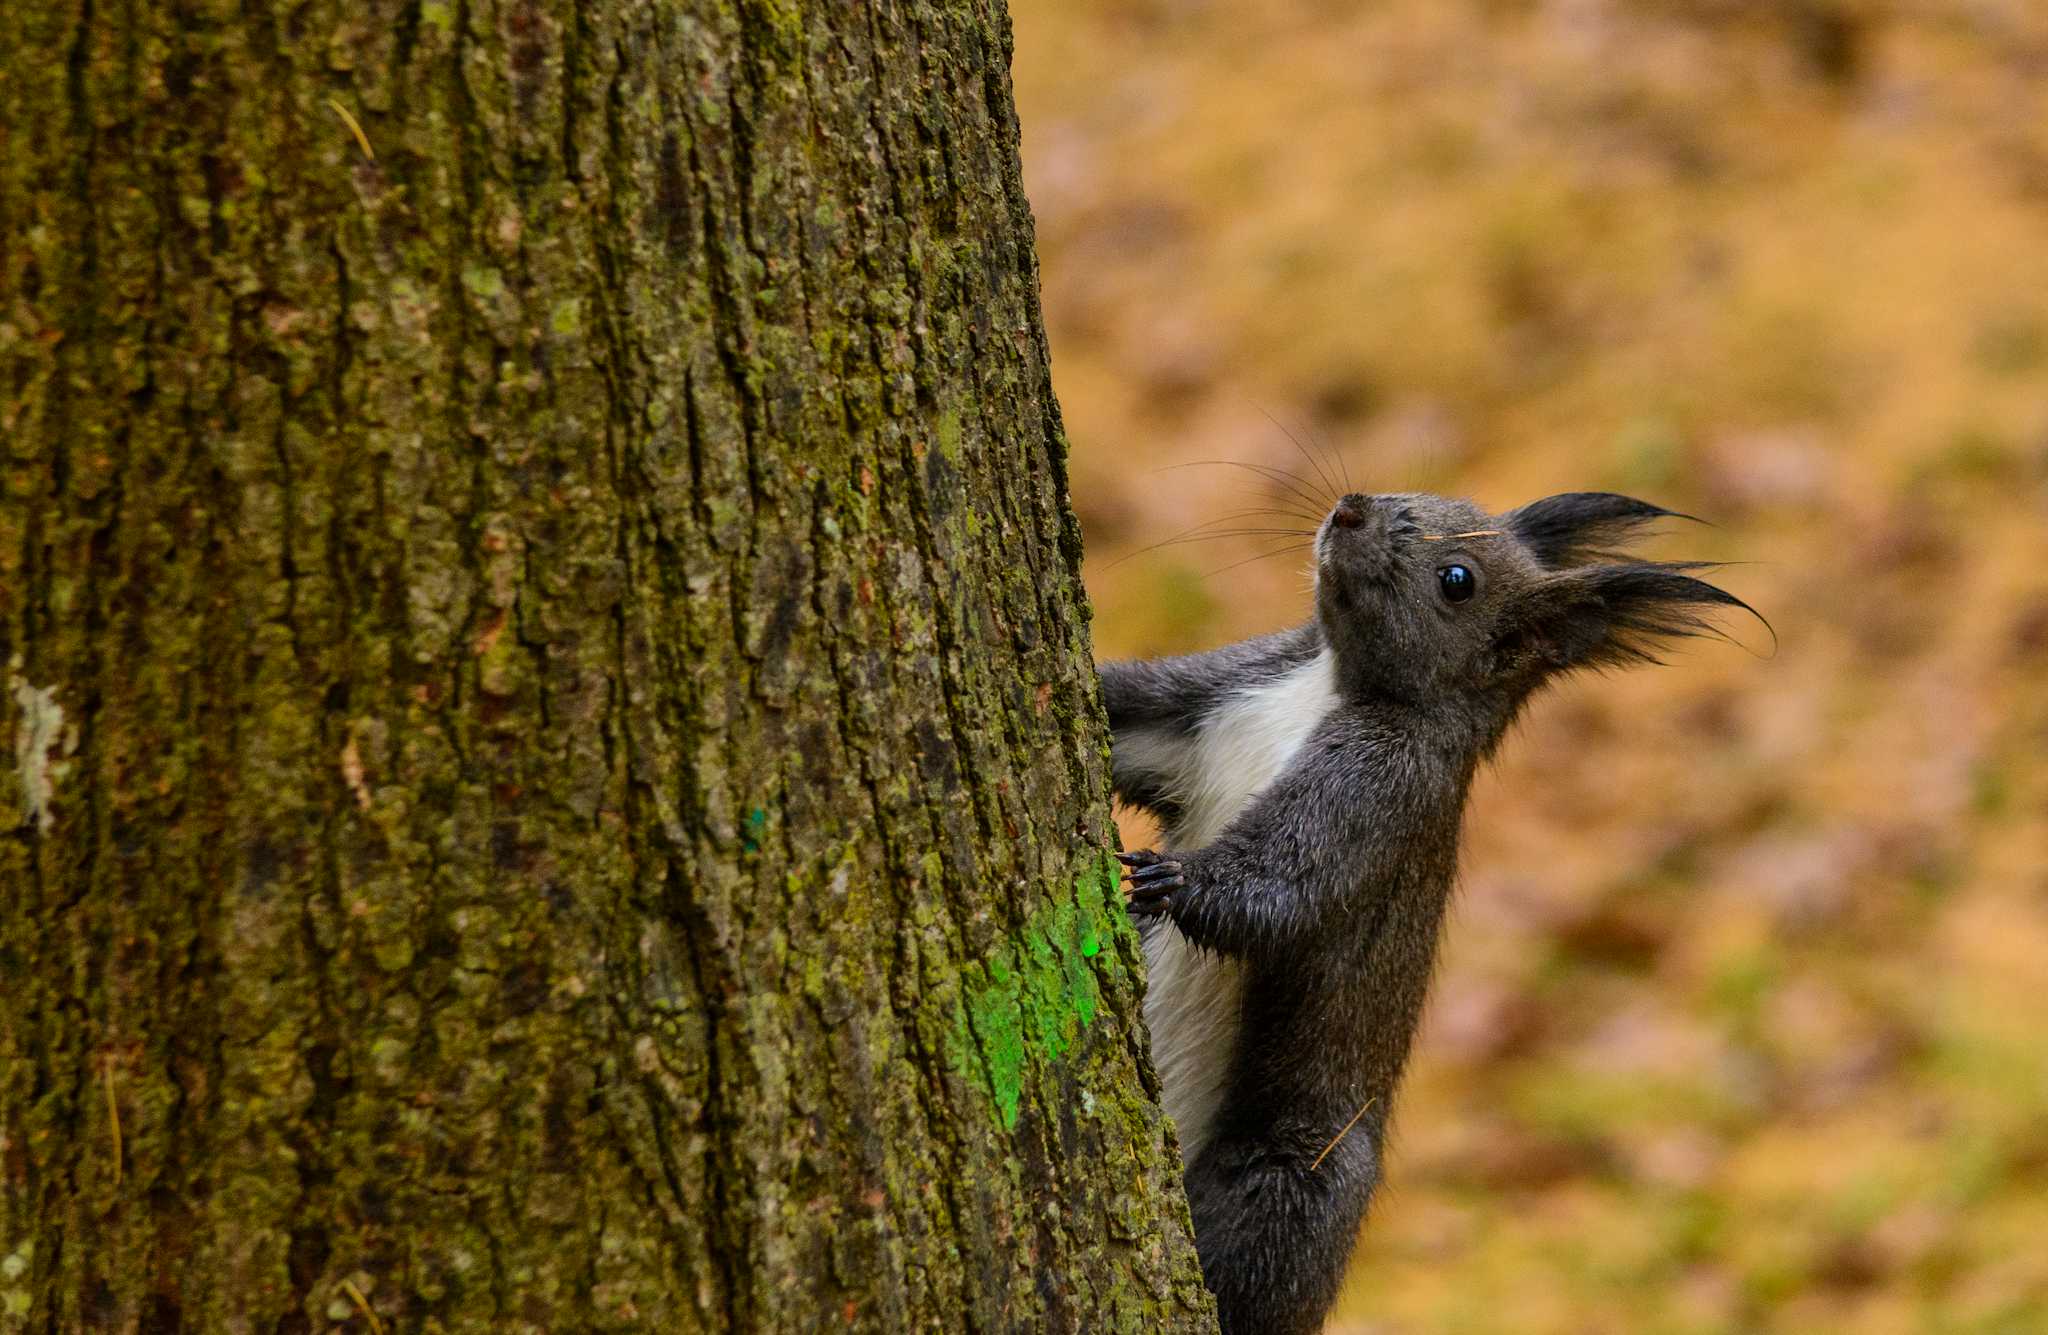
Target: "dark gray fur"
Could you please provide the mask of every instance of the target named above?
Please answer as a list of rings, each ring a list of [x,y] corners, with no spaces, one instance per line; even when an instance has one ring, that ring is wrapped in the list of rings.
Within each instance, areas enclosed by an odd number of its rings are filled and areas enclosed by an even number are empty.
[[[1333,648],[1339,701],[1280,771],[1209,844],[1194,850],[1132,853],[1132,910],[1148,933],[1177,929],[1199,946],[1241,960],[1245,975],[1234,1070],[1210,1142],[1186,1171],[1200,1256],[1228,1335],[1283,1335],[1316,1330],[1333,1301],[1376,1182],[1390,1106],[1420,1015],[1457,862],[1461,819],[1472,777],[1534,691],[1571,670],[1649,660],[1658,642],[1707,630],[1702,611],[1746,605],[1674,565],[1617,560],[1614,548],[1643,524],[1671,512],[1626,497],[1577,492],[1493,517],[1467,502],[1423,495],[1344,497],[1318,530],[1316,618],[1303,627],[1192,656],[1104,666],[1102,687],[1114,736],[1195,736],[1210,712],[1246,687],[1269,681]],[[1115,746],[1115,787],[1122,801],[1157,813],[1171,835],[1178,812],[1172,776],[1130,758],[1144,748]],[[1479,573],[1477,594],[1458,605],[1444,599],[1436,572],[1454,562]],[[1423,538],[1489,528],[1503,535],[1443,542]]]

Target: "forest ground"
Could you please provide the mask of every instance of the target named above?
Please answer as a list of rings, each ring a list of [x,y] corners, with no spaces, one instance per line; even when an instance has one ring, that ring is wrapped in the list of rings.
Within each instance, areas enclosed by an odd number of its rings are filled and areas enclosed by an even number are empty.
[[[1016,0],[1016,74],[1054,360],[1104,657],[1198,649],[1305,617],[1304,561],[1245,539],[1136,550],[1264,499],[1236,468],[1160,469],[1200,458],[1309,469],[1283,429],[1338,451],[1361,488],[1452,490],[1498,508],[1563,489],[1619,488],[1713,520],[1672,528],[1649,551],[1734,561],[1720,579],[1771,617],[1780,641],[1735,622],[1744,647],[1689,645],[1670,667],[1577,682],[1540,700],[1472,801],[1464,881],[1382,1192],[1333,1329],[1350,1332],[2039,1331],[2048,1321],[2048,702],[2048,11],[2031,4],[1516,3],[1121,0],[1095,6]]]

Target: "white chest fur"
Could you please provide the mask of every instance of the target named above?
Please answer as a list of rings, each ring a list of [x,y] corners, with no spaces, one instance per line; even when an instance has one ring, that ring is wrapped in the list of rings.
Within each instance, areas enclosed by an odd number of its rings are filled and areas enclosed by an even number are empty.
[[[1217,708],[1191,737],[1171,738],[1144,731],[1116,741],[1119,747],[1132,746],[1163,773],[1181,808],[1181,817],[1166,833],[1166,848],[1184,853],[1211,843],[1284,767],[1336,702],[1334,662],[1328,651],[1269,683],[1239,692]],[[1240,1014],[1241,970],[1237,963],[1197,949],[1169,924],[1147,934],[1148,987],[1145,1011],[1166,1112],[1176,1121],[1185,1161],[1192,1164],[1210,1141],[1234,1058]]]

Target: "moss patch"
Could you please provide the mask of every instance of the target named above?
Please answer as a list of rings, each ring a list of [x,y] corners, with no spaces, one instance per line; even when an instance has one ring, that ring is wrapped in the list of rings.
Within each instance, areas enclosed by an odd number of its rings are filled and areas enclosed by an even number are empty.
[[[1098,1014],[1102,991],[1091,962],[1100,955],[1104,937],[1115,930],[1106,891],[1115,887],[1118,872],[1111,856],[1075,879],[1071,894],[1034,914],[1017,937],[982,966],[980,982],[971,982],[954,1028],[953,1065],[964,1074],[978,1069],[986,1079],[1006,1131],[1017,1124],[1030,1057],[1050,1066],[1064,1058]]]

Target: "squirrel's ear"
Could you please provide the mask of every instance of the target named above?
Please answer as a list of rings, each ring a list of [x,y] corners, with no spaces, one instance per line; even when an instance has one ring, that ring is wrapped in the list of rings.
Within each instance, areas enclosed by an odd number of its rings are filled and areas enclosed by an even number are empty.
[[[1638,529],[1660,518],[1693,518],[1651,503],[1615,493],[1573,491],[1529,503],[1500,517],[1499,523],[1521,539],[1543,565],[1555,569],[1592,561],[1617,559],[1616,547],[1630,539]]]
[[[1519,611],[1496,642],[1497,673],[1502,676],[1546,676],[1578,669],[1658,662],[1656,651],[1672,639],[1721,634],[1709,619],[1714,608],[1733,608],[1749,613],[1769,628],[1769,623],[1743,600],[1685,572],[1705,568],[1695,563],[1628,563],[1582,567],[1560,572],[1532,586],[1520,603]]]

